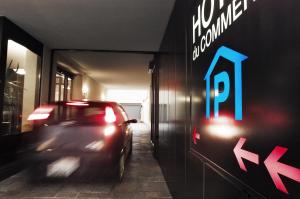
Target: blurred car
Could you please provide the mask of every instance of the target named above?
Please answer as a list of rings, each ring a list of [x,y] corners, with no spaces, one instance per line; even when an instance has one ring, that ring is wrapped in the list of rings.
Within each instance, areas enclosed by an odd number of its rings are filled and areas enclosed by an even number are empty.
[[[132,151],[132,129],[129,123],[136,123],[138,120],[129,120],[125,111],[122,106],[114,102],[88,101],[73,101],[69,102],[58,102],[42,106],[36,109],[27,119],[32,121],[38,138],[38,143],[36,149],[36,156],[40,163],[47,163],[45,169],[45,175],[54,177],[69,176],[81,167],[92,165],[101,168],[111,168],[116,176],[118,180],[122,180],[125,168],[125,162]]]

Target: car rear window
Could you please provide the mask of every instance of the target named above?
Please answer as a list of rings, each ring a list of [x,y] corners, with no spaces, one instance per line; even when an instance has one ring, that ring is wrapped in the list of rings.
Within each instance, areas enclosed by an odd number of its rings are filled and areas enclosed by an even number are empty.
[[[53,110],[48,120],[48,122],[58,122],[72,120],[87,122],[87,121],[92,122],[94,121],[101,122],[101,120],[105,114],[105,108],[108,106],[103,104],[96,105],[82,106],[71,106],[63,104],[64,105],[55,105]]]

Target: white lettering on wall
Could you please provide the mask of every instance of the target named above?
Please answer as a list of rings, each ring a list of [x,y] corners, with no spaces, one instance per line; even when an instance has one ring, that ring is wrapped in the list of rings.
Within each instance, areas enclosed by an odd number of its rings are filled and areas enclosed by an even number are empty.
[[[200,25],[201,20],[200,15],[201,17],[200,11],[201,13],[201,8],[199,4],[198,9],[197,21],[195,21],[195,16],[193,16],[193,45],[195,42],[195,38],[196,36],[194,35],[197,33],[195,33],[197,29],[198,35],[199,38],[201,35],[201,23]]]
[[[202,53],[216,40],[239,18],[245,13],[249,6],[249,2],[256,2],[256,0],[232,0],[224,9],[224,0],[202,0],[202,3],[198,5],[196,15],[193,15],[192,20],[193,32],[192,30],[193,36],[193,62],[200,56],[200,52]],[[219,5],[220,15],[216,17],[213,23],[214,18],[214,14],[218,8],[218,7],[215,7],[215,1],[218,1]]]
[[[236,21],[242,14],[243,13],[242,10],[239,10],[242,4],[240,0],[233,0],[233,21]]]
[[[203,28],[207,28],[210,24],[213,16],[214,10],[214,0],[210,0],[211,4],[210,2],[210,13],[207,21],[205,18],[206,12],[205,14],[206,7],[207,5],[206,0],[204,0],[202,6],[202,22]]]
[[[226,17],[225,18],[225,13],[222,13],[221,16],[221,31],[222,33],[230,26],[232,22],[232,18],[231,15],[232,17],[231,10],[231,5],[232,4],[228,5]]]
[[[219,0],[219,7],[221,10],[224,5],[224,0]]]

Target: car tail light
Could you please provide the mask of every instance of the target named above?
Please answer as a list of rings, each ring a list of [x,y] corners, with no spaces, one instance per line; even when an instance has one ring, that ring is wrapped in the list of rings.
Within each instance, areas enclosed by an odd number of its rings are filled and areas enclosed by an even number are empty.
[[[67,102],[66,105],[71,106],[89,106],[89,104],[85,102]]]
[[[116,116],[113,109],[110,107],[106,107],[105,110],[105,117],[104,115],[105,122],[110,123],[112,123],[116,121]]]
[[[113,135],[116,131],[116,127],[112,125],[113,126],[109,126],[105,127],[104,131],[104,135],[107,137]]]
[[[40,107],[35,110],[34,111],[32,114],[30,114],[27,120],[31,121],[34,120],[43,120],[48,118],[49,117],[51,112],[53,111],[54,107],[50,106],[46,106],[44,107]]]

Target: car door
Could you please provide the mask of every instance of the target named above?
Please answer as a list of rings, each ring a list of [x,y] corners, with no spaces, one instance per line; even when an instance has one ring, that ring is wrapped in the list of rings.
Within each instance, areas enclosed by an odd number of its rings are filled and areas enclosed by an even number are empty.
[[[122,122],[122,127],[124,135],[124,146],[126,149],[128,153],[128,150],[130,150],[130,143],[132,139],[132,130],[130,126],[126,121],[128,121],[128,117],[124,109],[120,106],[118,106],[118,111],[120,116],[119,117],[121,118]]]

